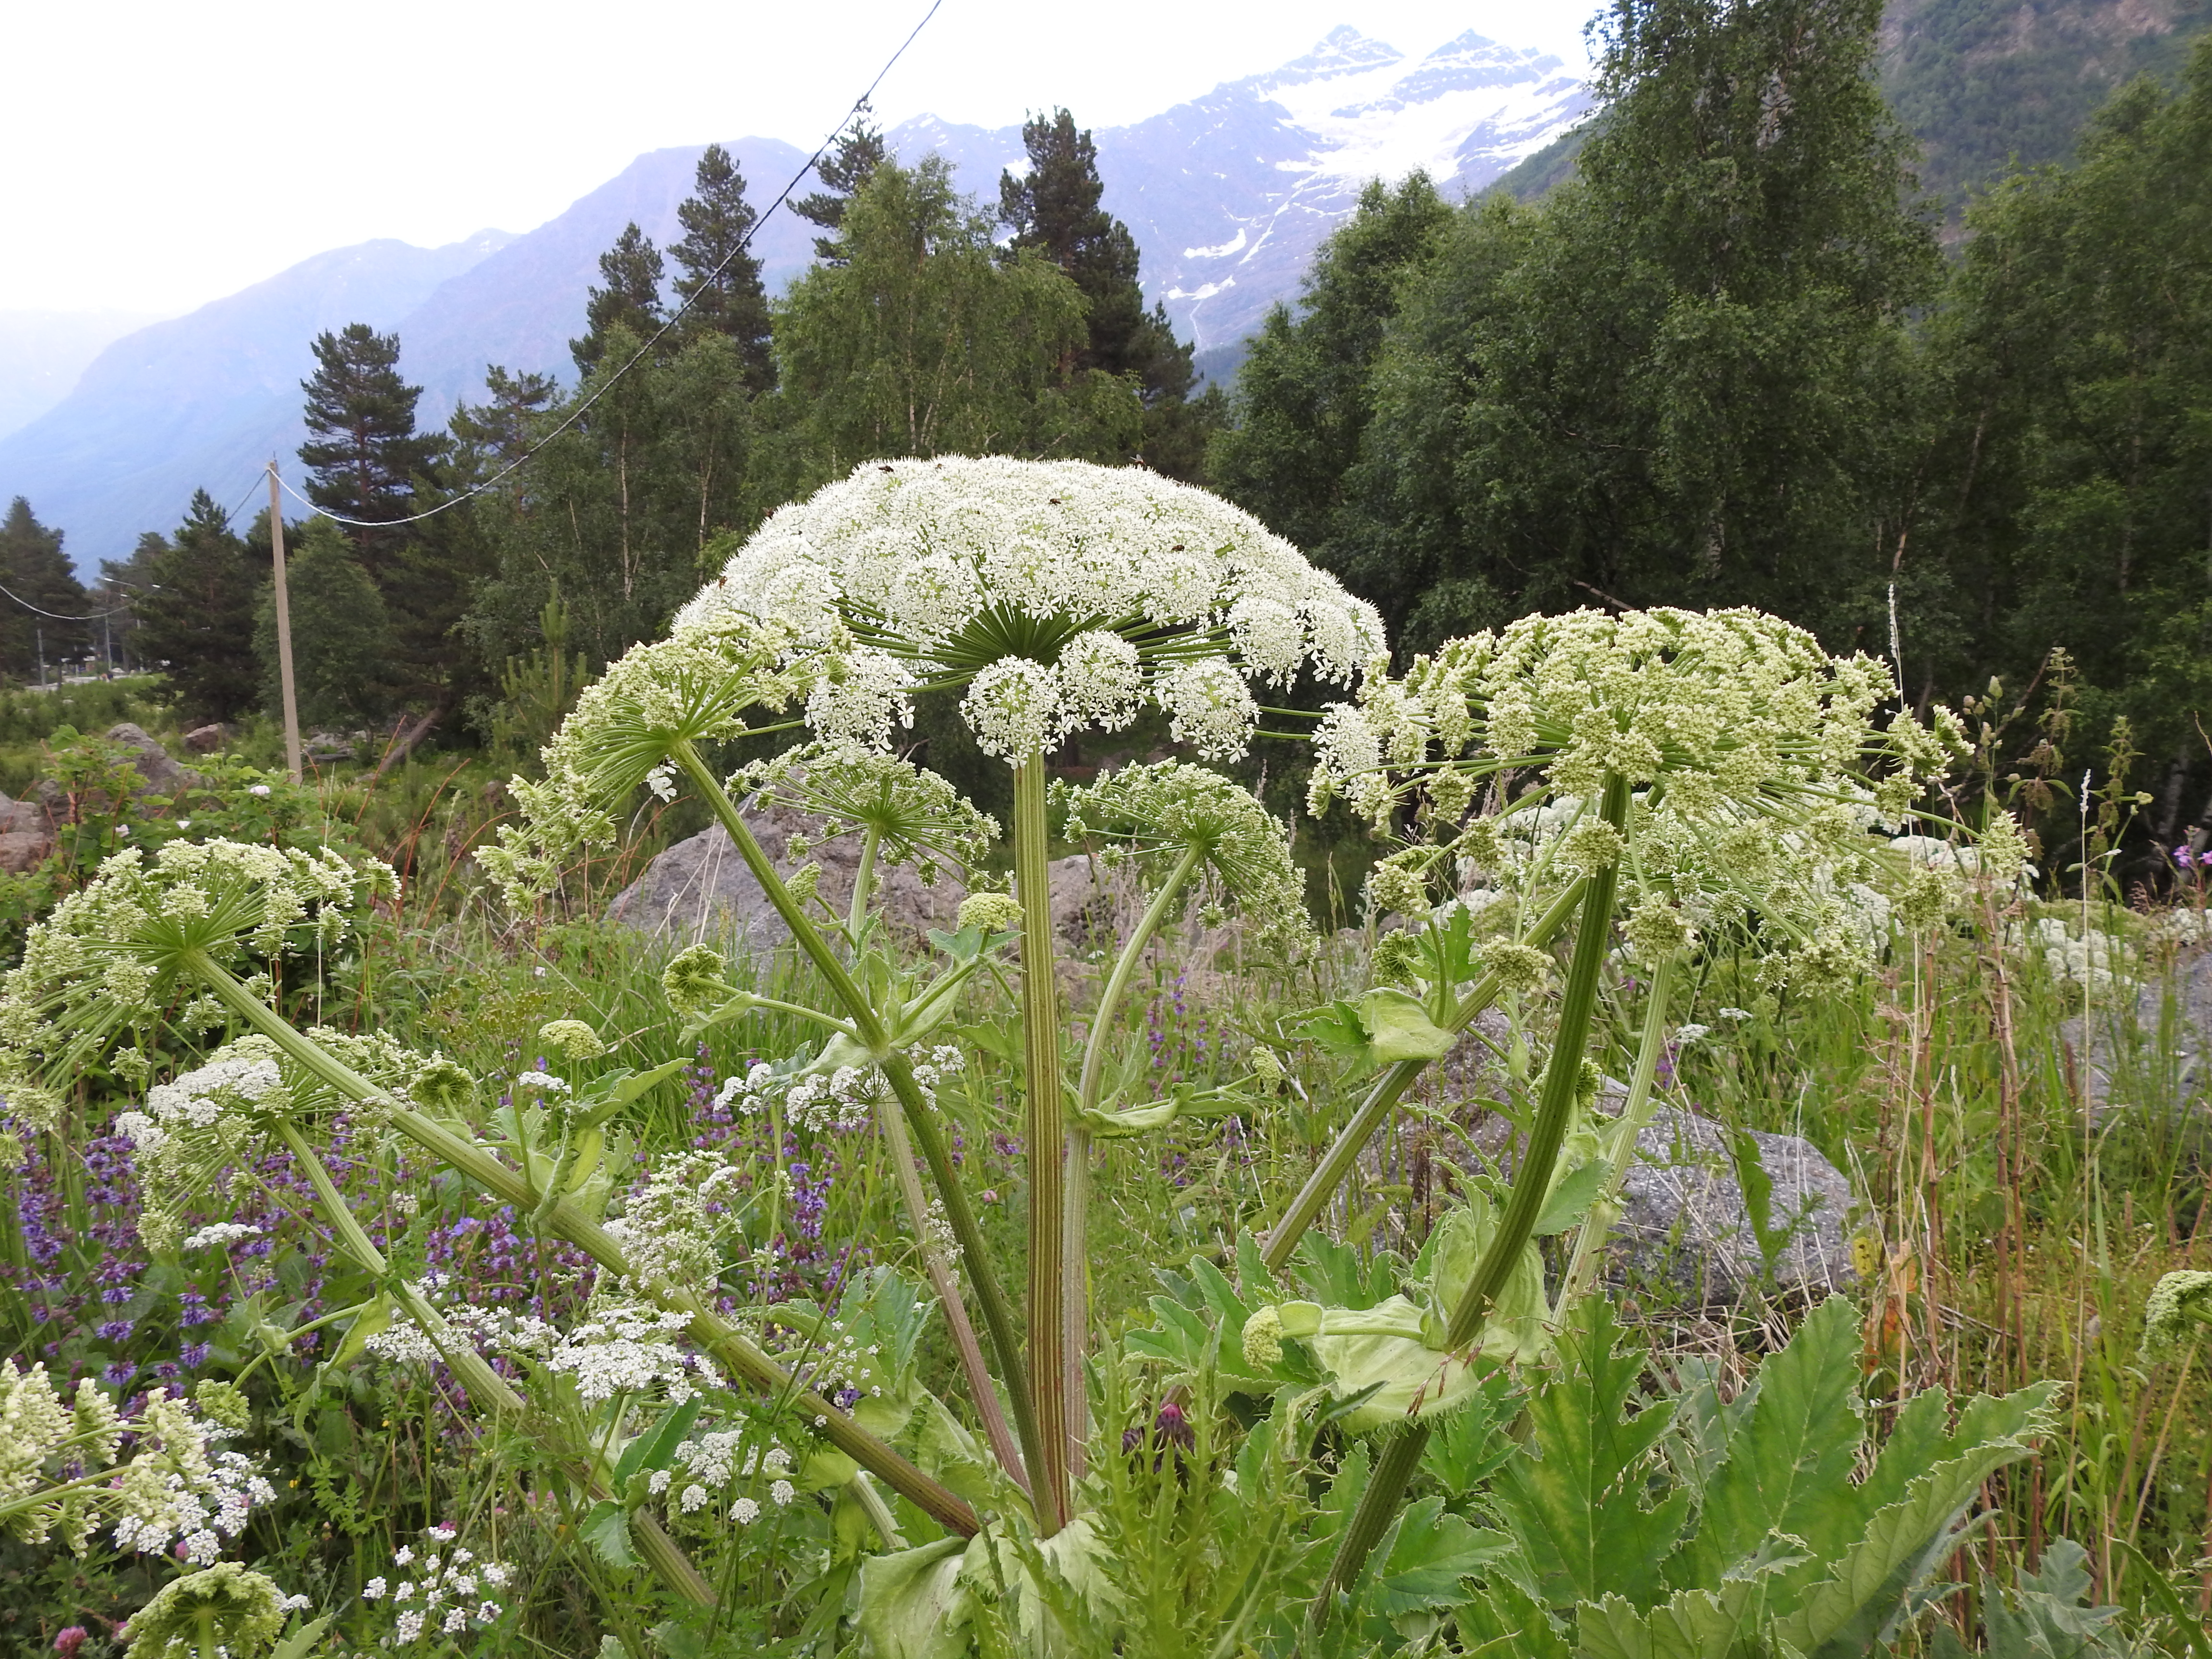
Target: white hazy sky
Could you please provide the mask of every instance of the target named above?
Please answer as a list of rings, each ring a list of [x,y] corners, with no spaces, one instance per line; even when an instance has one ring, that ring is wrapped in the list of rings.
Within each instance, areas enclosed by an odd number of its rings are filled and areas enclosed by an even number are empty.
[[[0,309],[187,311],[325,249],[384,236],[435,246],[489,225],[519,234],[543,222],[648,149],[764,133],[811,149],[927,9],[928,0],[832,0],[768,7],[750,1],[386,0],[345,5],[266,0],[108,0],[107,4],[25,0],[0,7],[0,59],[11,66],[0,109]],[[995,126],[1057,102],[1092,127],[1125,124],[1297,55],[1340,22],[1417,56],[1467,29],[1583,64],[1582,30],[1597,0],[1110,0],[1105,5],[947,0],[877,95],[885,124],[920,112]]]

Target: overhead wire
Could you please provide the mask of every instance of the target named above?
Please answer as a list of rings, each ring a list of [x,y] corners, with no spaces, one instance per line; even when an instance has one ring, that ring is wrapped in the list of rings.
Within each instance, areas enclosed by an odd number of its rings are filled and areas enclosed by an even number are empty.
[[[823,157],[856,118],[868,108],[875,92],[944,3],[944,0],[933,0],[929,9],[799,170],[754,221],[730,253],[694,289],[635,353],[524,453],[488,478],[421,513],[386,520],[368,520],[334,513],[309,501],[277,474],[279,486],[301,505],[340,524],[362,528],[392,528],[420,522],[483,494],[512,475],[578,421],[639,362],[644,360],[676,326],[697,297],[748,251],[758,230],[816,168]]]

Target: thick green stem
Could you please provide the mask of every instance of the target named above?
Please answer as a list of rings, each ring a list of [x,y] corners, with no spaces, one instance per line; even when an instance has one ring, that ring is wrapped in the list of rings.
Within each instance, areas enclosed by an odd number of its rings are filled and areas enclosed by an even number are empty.
[[[1665,1045],[1668,1000],[1677,959],[1671,952],[1654,969],[1630,1092],[1607,1146],[1607,1176],[1581,1226],[1555,1302],[1555,1320],[1562,1316],[1582,1294],[1598,1249],[1614,1219],[1614,1205],[1631,1160],[1635,1157],[1638,1138],[1649,1120],[1657,1062]]]
[[[880,831],[872,825],[865,830],[849,902],[846,929],[848,938],[857,946],[872,896],[880,841]]]
[[[1575,950],[1562,994],[1559,1022],[1536,1115],[1496,1231],[1446,1324],[1445,1351],[1467,1349],[1474,1342],[1501,1289],[1516,1269],[1547,1197],[1559,1154],[1573,1117],[1602,968],[1609,942],[1618,866],[1608,866],[1585,878]],[[1316,1623],[1326,1623],[1337,1592],[1349,1589],[1398,1510],[1431,1432],[1425,1421],[1415,1421],[1390,1443],[1346,1528],[1311,1613]],[[1626,779],[1608,774],[1604,788],[1601,816],[1618,830],[1626,824],[1630,794]]]
[[[1046,815],[1046,777],[1042,755],[1033,753],[1013,770],[1015,895],[1022,909],[1021,951],[1028,1187],[1027,1352],[1039,1443],[1030,1459],[1032,1498],[1040,1531],[1049,1536],[1069,1519],[1075,1404],[1081,1395],[1068,1387],[1064,1317],[1064,1238],[1068,1154],[1060,1064],[1060,1032],[1055,944],[1051,915]]]
[[[1085,1389],[1083,1366],[1089,1340],[1087,1213],[1090,1194],[1093,1136],[1085,1114],[1097,1108],[1103,1082],[1105,1053],[1129,983],[1144,953],[1202,859],[1199,848],[1186,849],[1146,909],[1121,950],[1092,1013],[1078,1093],[1078,1112],[1067,1125],[1065,1205],[1062,1226],[1064,1389],[1069,1400],[1082,1399]],[[1085,1464],[1083,1441],[1079,1435],[1071,1443],[1071,1479],[1081,1480]]]
[[[1023,1363],[1018,1324],[991,1265],[977,1219],[958,1177],[930,1103],[921,1093],[906,1056],[891,1049],[878,1012],[792,895],[710,768],[687,743],[676,746],[671,756],[699,789],[763,890],[846,1011],[857,1040],[875,1055],[899,1103],[916,1148],[921,1152],[961,1253],[963,1267],[976,1297],[1029,1469],[1037,1467],[1040,1445],[1035,1410]],[[945,1304],[948,1324],[966,1319],[964,1308],[956,1297]],[[970,1377],[970,1388],[980,1396],[989,1391],[988,1377]]]
[[[1285,1212],[1262,1242],[1262,1256],[1271,1271],[1279,1272],[1356,1164],[1357,1159],[1410,1085],[1431,1062],[1411,1059],[1394,1064],[1380,1075],[1353,1118],[1345,1126]],[[1583,899],[1584,883],[1579,879],[1569,884],[1522,938],[1522,942],[1540,948],[1549,943]],[[1453,1033],[1462,1032],[1495,1001],[1503,987],[1495,974],[1486,974],[1474,982],[1443,1027]]]
[[[434,1308],[411,1286],[401,1284],[394,1294],[410,1316],[432,1341],[472,1401],[490,1402],[499,1410],[520,1414],[528,1409],[523,1398],[467,1340],[456,1335]],[[276,1131],[298,1166],[306,1173],[341,1244],[374,1277],[383,1280],[390,1275],[389,1264],[359,1224],[320,1158],[295,1123],[280,1118]],[[632,1516],[632,1532],[648,1565],[672,1589],[697,1605],[714,1606],[715,1592],[682,1550],[651,1516],[638,1514]],[[570,1472],[599,1498],[615,1495],[604,1480],[598,1459],[572,1458]]]
[[[770,1397],[786,1400],[832,1444],[877,1474],[942,1525],[971,1537],[978,1528],[977,1518],[965,1501],[933,1480],[818,1393],[797,1387],[789,1372],[736,1327],[686,1289],[664,1285],[658,1294],[662,1304],[688,1316],[690,1334],[730,1370]],[[203,980],[217,999],[298,1063],[349,1100],[376,1108],[381,1121],[499,1200],[523,1210],[532,1208],[543,1196],[525,1176],[373,1084],[295,1029],[213,959],[196,952],[182,964]],[[627,1279],[640,1277],[617,1240],[570,1201],[562,1198],[546,1217],[546,1231],[575,1245],[611,1273]]]

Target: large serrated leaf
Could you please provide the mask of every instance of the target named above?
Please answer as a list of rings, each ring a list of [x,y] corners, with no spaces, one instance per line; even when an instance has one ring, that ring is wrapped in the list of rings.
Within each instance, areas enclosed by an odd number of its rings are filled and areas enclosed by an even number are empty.
[[[1756,1401],[1729,1437],[1720,1464],[1705,1489],[1697,1530],[1668,1567],[1668,1579],[1676,1588],[1717,1589],[1731,1565],[1757,1553],[1769,1536],[1778,1532],[1805,1538],[1815,1532],[1814,1517],[1826,1510],[1857,1510],[1849,1480],[1865,1433],[1857,1385],[1861,1336],[1858,1312],[1846,1298],[1832,1297],[1814,1311],[1784,1349],[1766,1358],[1760,1368]]]
[[[1648,1510],[1641,1501],[1650,1453],[1672,1418],[1672,1402],[1644,1400],[1638,1387],[1644,1357],[1613,1351],[1620,1332],[1604,1300],[1593,1297],[1575,1311],[1559,1340],[1560,1369],[1529,1404],[1530,1445],[1504,1465],[1492,1493],[1493,1506],[1520,1546],[1544,1602],[1560,1608],[1616,1593],[1637,1606],[1649,1605],[1661,1592],[1660,1567],[1678,1541],[1686,1514],[1687,1495],[1676,1492]]]
[[[1977,1441],[1911,1483],[1904,1499],[1877,1512],[1826,1578],[1807,1588],[1799,1606],[1776,1622],[1775,1633],[1812,1659],[1856,1659],[1881,1641],[1911,1591],[1954,1546],[1954,1528],[1991,1473],[2032,1454],[2030,1438],[2045,1430],[2050,1401],[2060,1385],[2045,1382],[1997,1400],[1978,1399],[1969,1405]]]
[[[1360,1598],[1366,1611],[1388,1618],[1454,1605],[1465,1599],[1463,1581],[1477,1574],[1511,1545],[1501,1534],[1480,1532],[1462,1518],[1443,1510],[1441,1498],[1430,1497],[1407,1508],[1376,1554],[1381,1559]]]

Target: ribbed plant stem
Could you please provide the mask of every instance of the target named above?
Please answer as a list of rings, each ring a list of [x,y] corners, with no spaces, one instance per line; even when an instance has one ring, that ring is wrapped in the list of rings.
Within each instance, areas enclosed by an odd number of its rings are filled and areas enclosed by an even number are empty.
[[[527,1410],[526,1402],[466,1340],[453,1333],[440,1314],[411,1286],[402,1284],[396,1294],[410,1318],[425,1332],[473,1401],[490,1401],[498,1409],[519,1414]],[[294,1122],[280,1118],[276,1133],[309,1180],[341,1244],[369,1274],[381,1281],[389,1278],[389,1263],[360,1225],[319,1156]],[[633,1514],[630,1530],[648,1565],[672,1590],[699,1606],[714,1606],[715,1593],[683,1551],[650,1515]],[[575,1459],[569,1471],[598,1498],[614,1496],[599,1475],[597,1463]]]
[[[1345,1126],[1286,1210],[1262,1241],[1262,1256],[1271,1271],[1279,1272],[1406,1091],[1431,1061],[1410,1059],[1390,1066],[1378,1077],[1357,1113]],[[1522,938],[1522,942],[1540,948],[1550,941],[1581,901],[1584,884],[1579,879],[1569,884]],[[1495,1000],[1502,987],[1495,975],[1485,975],[1474,982],[1444,1027],[1453,1033],[1462,1032]]]
[[[799,1387],[788,1371],[736,1326],[687,1291],[671,1287],[661,1293],[663,1304],[687,1315],[692,1336],[730,1369],[769,1397],[787,1402],[828,1440],[951,1530],[973,1537],[980,1524],[968,1503],[926,1474],[817,1391]],[[497,1199],[522,1211],[532,1210],[544,1197],[525,1176],[368,1080],[287,1022],[221,964],[197,953],[181,964],[201,979],[220,1001],[346,1099],[375,1108],[383,1121]],[[639,1274],[614,1237],[564,1198],[544,1216],[545,1231],[575,1245],[611,1273],[628,1279]]]
[[[1547,1200],[1559,1154],[1572,1119],[1604,960],[1609,943],[1618,866],[1608,866],[1585,878],[1575,948],[1561,999],[1559,1018],[1538,1109],[1496,1232],[1453,1310],[1444,1334],[1448,1354],[1470,1347],[1521,1256]],[[1389,1443],[1342,1535],[1311,1615],[1316,1624],[1327,1622],[1335,1594],[1351,1585],[1401,1505],[1406,1489],[1425,1448],[1430,1431],[1425,1421],[1416,1421]],[[1626,780],[1607,774],[1601,807],[1602,818],[1619,830],[1626,823],[1629,798]]]
[[[1093,1136],[1085,1114],[1097,1108],[1103,1084],[1105,1052],[1135,967],[1202,858],[1198,848],[1187,848],[1147,906],[1117,958],[1092,1014],[1079,1086],[1077,1115],[1068,1124],[1063,1240],[1064,1386],[1071,1401],[1084,1398],[1083,1365],[1089,1340],[1087,1216]],[[1079,1435],[1070,1444],[1071,1478],[1080,1480],[1085,1470],[1084,1444]]]
[[[1563,1315],[1583,1291],[1584,1281],[1613,1220],[1611,1210],[1650,1115],[1657,1062],[1664,1046],[1668,1007],[1676,960],[1671,952],[1655,969],[1650,983],[1649,1000],[1630,1089],[1607,1148],[1608,1174],[1579,1228],[1569,1264],[1561,1279],[1554,1310],[1555,1318]]]
[[[922,1095],[905,1054],[890,1051],[878,1012],[792,895],[718,778],[689,744],[678,744],[671,757],[697,787],[763,890],[831,988],[860,1043],[882,1057],[878,1060],[898,1101],[910,1134],[929,1171],[961,1254],[962,1264],[975,1295],[1029,1470],[1038,1468],[1041,1446],[1015,1313],[999,1284],[971,1205],[959,1180],[931,1103]],[[981,1350],[959,1343],[956,1328],[967,1316],[957,1298],[947,1302],[946,1316],[963,1352]],[[969,1387],[980,1398],[991,1389],[988,1375],[970,1375]]]
[[[1066,1524],[1069,1512],[1072,1441],[1079,1427],[1073,1418],[1079,1391],[1069,1388],[1066,1352],[1064,1237],[1069,1154],[1060,1072],[1060,1023],[1048,860],[1045,769],[1042,754],[1033,753],[1013,770],[1015,893],[1022,911],[1021,951],[1028,1186],[1027,1358],[1037,1425],[1037,1449],[1030,1462],[1031,1493],[1040,1531],[1048,1535]]]

